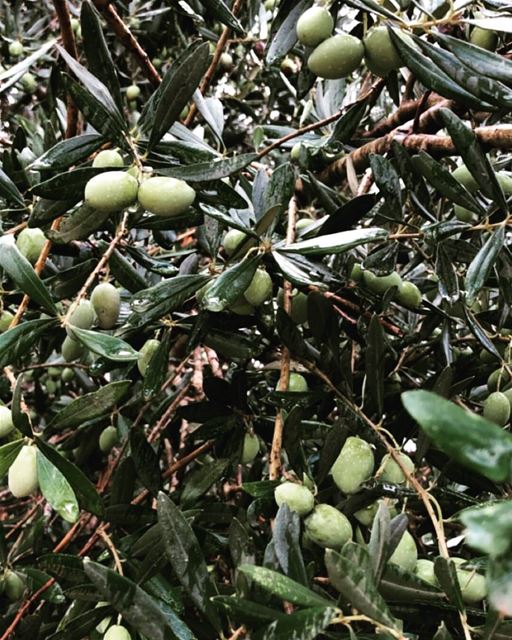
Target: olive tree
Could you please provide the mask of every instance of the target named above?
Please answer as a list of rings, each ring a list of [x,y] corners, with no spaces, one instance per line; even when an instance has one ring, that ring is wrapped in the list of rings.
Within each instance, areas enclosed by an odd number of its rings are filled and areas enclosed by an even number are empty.
[[[0,639],[97,640],[384,638],[430,640],[512,638],[512,504],[508,498],[512,473],[512,316],[511,198],[512,194],[512,13],[505,0],[329,0],[192,0],[165,0],[0,2],[1,283],[0,322],[0,477],[3,481],[0,532]]]

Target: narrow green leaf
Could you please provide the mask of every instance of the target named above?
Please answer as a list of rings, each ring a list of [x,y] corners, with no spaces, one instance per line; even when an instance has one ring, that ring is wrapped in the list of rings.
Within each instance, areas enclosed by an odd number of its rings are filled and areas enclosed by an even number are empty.
[[[0,166],[0,197],[4,198],[9,201],[10,201],[23,208],[25,208],[25,204],[23,196],[15,184],[3,170]]]
[[[39,486],[44,497],[54,510],[65,520],[72,523],[77,521],[79,514],[79,506],[74,492],[71,486],[62,473],[43,455],[41,451],[37,451],[37,471]]]
[[[257,637],[262,640],[305,640],[313,640],[319,636],[332,622],[338,612],[337,608],[331,607],[316,607],[296,612],[273,622]]]
[[[129,433],[130,451],[135,467],[136,473],[142,483],[152,494],[156,496],[161,487],[162,482],[158,455],[150,444],[141,430],[132,428]]]
[[[171,333],[169,330],[165,335],[160,345],[156,351],[152,356],[149,362],[143,382],[143,396],[146,401],[158,393],[161,389],[169,370],[169,355],[171,344]]]
[[[396,565],[389,563],[385,567],[383,575],[379,583],[379,590],[381,594],[386,600],[394,602],[422,603],[443,601],[445,597],[443,592],[439,588],[435,587],[424,581],[415,574],[400,568]]]
[[[0,238],[0,265],[19,288],[25,293],[35,302],[43,307],[50,315],[57,315],[57,310],[49,292],[40,278],[36,273],[30,263],[20,252],[15,243],[13,235],[5,235]],[[0,343],[0,353],[1,351],[1,341]]]
[[[158,170],[160,174],[177,178],[182,179],[188,182],[205,182],[217,180],[224,178],[236,173],[250,164],[258,158],[257,154],[253,153],[249,153],[236,156],[222,158],[200,163],[180,166],[163,167]]]
[[[440,586],[450,602],[460,611],[464,611],[464,604],[462,598],[455,565],[451,560],[441,557],[437,557],[434,561],[434,572]]]
[[[38,566],[58,578],[79,584],[87,581],[83,568],[83,564],[80,558],[72,554],[56,553],[50,553],[38,557]]]
[[[23,411],[21,407],[23,388],[23,381],[24,377],[22,373],[17,379],[12,401],[11,409],[13,422],[16,429],[21,432],[24,436],[31,437],[33,436],[30,420],[27,414]]]
[[[61,629],[47,637],[46,640],[69,640],[69,638],[83,638],[88,637],[91,632],[113,611],[110,605],[106,605],[93,608],[71,618],[65,620],[65,623]]]
[[[49,328],[57,326],[57,321],[53,319],[40,319],[24,322],[8,330],[0,335],[0,367],[4,367],[15,362],[21,357],[29,354],[31,349],[40,336],[45,333]]]
[[[296,25],[299,18],[312,4],[312,0],[301,0],[297,3],[281,3],[287,8],[291,5],[291,8],[284,17],[282,14],[277,16],[281,21],[281,24],[275,33],[274,33],[266,54],[266,62],[270,65],[282,58],[293,48],[297,41]]]
[[[129,344],[120,338],[96,331],[81,329],[77,327],[69,327],[73,337],[84,345],[91,351],[109,360],[120,362],[132,362],[137,360],[139,356],[139,352],[134,350]]]
[[[512,499],[483,505],[462,511],[458,517],[466,528],[465,544],[492,557],[504,555],[510,548],[512,541]]]
[[[53,200],[71,200],[79,193],[79,199],[83,198],[83,193],[85,186],[90,179],[103,171],[102,169],[91,167],[82,167],[61,173],[35,185],[31,188],[31,192],[41,197]]]
[[[339,119],[335,122],[331,135],[329,139],[329,143],[337,141],[342,143],[346,143],[350,140],[360,124],[360,123],[363,118],[367,108],[367,100],[361,100],[349,107],[345,113],[341,115]]]
[[[184,509],[190,507],[195,503],[197,499],[204,495],[210,487],[221,479],[230,463],[230,459],[219,459],[195,470],[187,476],[186,482],[180,497],[180,503]]]
[[[94,133],[90,133],[77,136],[69,139],[65,139],[57,143],[34,161],[30,167],[36,170],[50,170],[54,171],[63,170],[87,158],[101,146],[104,142],[104,138],[100,134]]]
[[[67,244],[76,240],[85,240],[95,231],[102,227],[106,221],[111,218],[111,212],[100,212],[84,204],[64,218],[58,230],[54,230],[50,229],[47,233],[49,238],[54,242],[58,244]]]
[[[19,439],[0,446],[0,480],[4,477],[8,471],[9,468],[16,458],[21,449],[24,444],[24,439]]]
[[[365,405],[369,405],[380,416],[382,415],[384,399],[384,360],[386,352],[386,342],[384,333],[378,314],[373,314],[370,320],[366,337],[367,343],[365,362],[365,368],[367,384],[367,395],[365,398]]]
[[[213,604],[218,608],[234,619],[243,623],[247,623],[259,625],[285,617],[283,612],[258,603],[255,603],[245,599],[232,596],[214,596],[212,599]]]
[[[342,253],[359,246],[369,243],[385,240],[388,236],[388,231],[375,227],[373,228],[357,229],[321,236],[291,244],[284,247],[279,246],[279,250],[284,253],[298,253],[302,255],[322,255],[336,253]]]
[[[503,247],[505,239],[505,227],[501,226],[493,232],[491,232],[487,240],[469,266],[466,275],[465,281],[466,301],[470,307],[475,300],[478,294],[484,285]]]
[[[223,0],[200,0],[201,4],[203,4],[214,17],[240,35],[244,35],[245,31],[239,21],[233,14]]]
[[[260,254],[245,257],[240,263],[239,263],[227,269],[217,278],[213,282],[208,288],[201,301],[202,307],[210,311],[219,312],[224,310],[234,303],[237,299],[248,287],[262,258]]]

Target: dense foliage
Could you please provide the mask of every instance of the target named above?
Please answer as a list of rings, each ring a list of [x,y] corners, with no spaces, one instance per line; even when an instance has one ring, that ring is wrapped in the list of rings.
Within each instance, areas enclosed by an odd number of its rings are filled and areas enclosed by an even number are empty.
[[[131,0],[0,1],[0,207],[1,213],[0,442],[0,638],[123,640],[386,638],[432,639],[512,639],[512,506],[508,498],[512,477],[512,315],[511,195],[512,7],[506,0],[335,0],[313,6],[313,0]]]

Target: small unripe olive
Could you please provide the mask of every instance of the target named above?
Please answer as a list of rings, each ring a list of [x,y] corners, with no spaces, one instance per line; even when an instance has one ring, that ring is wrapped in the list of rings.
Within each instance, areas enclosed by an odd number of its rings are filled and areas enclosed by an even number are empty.
[[[234,65],[233,57],[229,53],[225,52],[223,53],[222,53],[219,60],[219,64],[222,69],[226,71],[233,69]]]
[[[318,6],[314,6],[305,11],[298,19],[296,27],[297,35],[300,43],[309,47],[314,47],[331,36],[334,26],[334,21],[332,16],[328,10],[323,7]]]
[[[454,214],[456,218],[460,221],[468,223],[472,223],[476,221],[478,217],[477,214],[470,210],[455,203],[454,208]]]
[[[138,192],[138,200],[142,207],[153,214],[167,217],[176,216],[184,213],[195,200],[196,194],[194,190],[185,181],[169,177],[157,176],[146,179],[141,185]]]
[[[4,574],[4,592],[6,596],[11,602],[15,602],[19,600],[22,596],[25,588],[23,579],[21,578],[19,574],[11,570],[7,569]]]
[[[62,344],[61,351],[63,357],[66,362],[71,362],[76,359],[80,357],[84,353],[84,348],[82,344],[67,335]]]
[[[488,396],[484,402],[483,407],[483,417],[501,426],[505,426],[508,422],[510,418],[511,410],[510,402],[505,394],[496,390]]]
[[[395,286],[400,288],[403,283],[399,274],[395,271],[385,276],[377,276],[369,271],[365,270],[363,273],[363,280],[365,285],[372,291],[377,294],[382,295],[390,288]]]
[[[334,482],[343,493],[350,494],[356,493],[360,489],[361,485],[365,482],[372,476],[374,469],[374,455],[371,446],[365,441],[358,437],[350,436],[346,440],[338,457],[331,468],[331,472]]]
[[[55,394],[57,390],[57,383],[52,379],[47,379],[45,385],[47,393],[51,395]]]
[[[123,167],[124,163],[123,159],[120,153],[113,149],[104,149],[99,152],[94,159],[92,165],[95,168],[118,167]]]
[[[512,195],[512,177],[508,173],[502,172],[498,172],[496,175],[498,181],[504,192],[506,196]]]
[[[453,171],[451,175],[459,182],[469,191],[473,193],[479,189],[479,185],[469,170],[465,165],[461,165]]]
[[[70,22],[71,24],[72,31],[76,34],[79,31],[80,27],[80,21],[76,18],[71,18]]]
[[[38,487],[37,464],[37,450],[35,446],[31,445],[24,445],[21,449],[8,471],[8,485],[9,489],[14,496],[18,498],[27,496],[36,491]]]
[[[383,470],[381,476],[380,475],[381,480],[395,484],[401,484],[405,482],[406,478],[403,472],[395,460],[391,458],[390,454],[386,454],[383,459]],[[402,463],[411,474],[414,472],[415,467],[414,463],[408,455],[404,453],[399,453],[399,458]]]
[[[187,104],[182,110],[180,114],[180,120],[185,120],[189,114],[190,110]]]
[[[139,86],[134,84],[131,85],[126,88],[126,96],[128,100],[136,100],[140,95],[141,91]]]
[[[225,252],[229,257],[233,254],[241,243],[246,240],[247,234],[237,229],[230,229],[225,235],[223,241],[223,247]]]
[[[510,382],[510,375],[506,369],[497,369],[489,375],[487,381],[487,385],[489,392],[493,392],[499,390],[503,390],[506,385]]]
[[[0,333],[2,333],[8,330],[11,323],[14,317],[14,314],[6,310],[2,310],[0,313]]]
[[[357,521],[366,526],[370,526],[372,524],[378,509],[378,501],[375,501],[366,507],[355,512],[354,516]]]
[[[369,30],[363,41],[365,52],[365,59],[368,69],[374,74],[385,78],[390,72],[399,68],[403,64],[398,52],[393,43],[386,26],[376,26]]]
[[[0,439],[6,436],[14,430],[14,424],[12,418],[12,413],[10,409],[4,405],[0,405]]]
[[[119,625],[113,625],[108,629],[103,638],[103,640],[131,640],[131,636],[127,629],[123,626]]]
[[[304,376],[298,373],[292,372],[289,377],[288,392],[297,392],[304,393],[308,391],[309,389],[307,381]]]
[[[433,586],[439,586],[437,578],[434,571],[434,562],[427,559],[418,559],[414,570],[415,574],[421,579],[429,584]]]
[[[331,36],[315,48],[308,60],[308,66],[311,71],[318,76],[327,79],[337,79],[345,77],[357,69],[361,62],[364,54],[364,47],[361,41],[357,38],[348,34]]]
[[[118,441],[118,435],[116,427],[112,426],[107,426],[101,433],[99,437],[99,446],[100,450],[104,453],[108,453],[115,446]]]
[[[294,323],[298,325],[304,324],[308,321],[307,301],[308,297],[304,293],[294,289],[291,294],[291,307],[290,316]],[[281,287],[278,292],[277,301],[280,307],[284,307],[284,292]]]
[[[312,493],[307,487],[291,482],[285,482],[274,489],[274,496],[276,503],[280,506],[283,504],[287,504],[290,509],[297,512],[300,517],[305,516],[313,510],[314,504],[314,497]]]
[[[91,302],[87,300],[82,300],[79,305],[75,307],[69,318],[68,323],[71,327],[76,327],[82,329],[91,329],[95,319],[95,314],[93,306]],[[68,336],[72,337],[71,328],[70,330],[67,326],[66,329]]]
[[[22,88],[25,93],[30,94],[35,92],[37,88],[37,81],[34,75],[30,72],[26,72],[20,79],[20,83]]]
[[[156,339],[148,339],[139,351],[139,357],[138,355],[137,366],[139,371],[142,376],[145,377],[149,363],[152,357],[157,350],[160,346],[160,341]]]
[[[295,162],[299,161],[302,145],[301,143],[296,143],[292,148],[290,152],[290,159]],[[298,225],[300,221],[298,221],[297,224],[296,228],[298,228]]]
[[[417,548],[413,536],[407,531],[405,531],[397,547],[389,559],[389,563],[393,564],[408,571],[414,571],[417,561]]]
[[[38,228],[31,228],[25,227],[19,234],[16,240],[16,245],[19,250],[31,264],[36,264],[42,249],[46,241],[46,237],[42,229]]]
[[[90,179],[86,184],[84,193],[85,201],[92,208],[105,213],[120,211],[134,203],[137,197],[138,187],[138,183],[136,179],[125,171],[108,171],[97,175]]]
[[[334,507],[327,504],[320,504],[315,507],[313,511],[304,521],[305,531],[309,539],[321,547],[337,549],[341,548],[346,542],[352,538],[353,531],[349,519]]]
[[[25,50],[24,45],[18,40],[16,40],[9,44],[8,51],[9,51],[9,55],[13,57],[17,57],[22,56]]]
[[[95,287],[91,294],[91,302],[98,320],[99,326],[103,329],[110,329],[114,327],[117,321],[119,315],[121,300],[119,291],[116,287],[109,283],[105,282],[100,284]]]
[[[491,30],[484,29],[480,27],[476,26],[471,32],[469,39],[470,42],[475,45],[489,51],[495,51],[498,43],[498,36],[496,32]]]
[[[74,369],[67,367],[62,370],[61,378],[63,382],[68,382],[72,381],[75,377],[75,373]]]
[[[254,434],[250,433],[245,433],[242,451],[241,464],[248,464],[254,461],[260,449],[260,445],[258,437]]]
[[[354,263],[351,270],[350,274],[350,278],[356,282],[359,283],[363,282],[364,278],[364,270],[361,264],[359,263]]]
[[[255,307],[248,302],[242,294],[236,299],[234,303],[230,305],[229,310],[234,313],[238,315],[244,316],[249,315],[253,315],[255,311]]]
[[[407,307],[412,308],[416,308],[420,306],[422,301],[422,295],[420,290],[414,283],[410,282],[403,282],[399,287],[396,297],[399,303]]]
[[[272,293],[272,280],[269,274],[263,269],[258,268],[255,273],[248,288],[244,292],[244,297],[251,305],[258,306],[262,304],[265,300],[269,298]]]
[[[314,222],[315,221],[310,218],[299,218],[301,219],[297,220],[296,226],[296,230],[299,232],[306,229],[311,226]]]
[[[459,569],[457,566],[456,571],[463,601],[467,604],[474,604],[484,599],[487,594],[487,590],[486,581],[484,576],[472,570]],[[461,558],[452,558],[456,565],[464,564],[465,560]]]
[[[276,4],[276,0],[265,0],[264,6],[267,11],[271,11],[275,8]]]

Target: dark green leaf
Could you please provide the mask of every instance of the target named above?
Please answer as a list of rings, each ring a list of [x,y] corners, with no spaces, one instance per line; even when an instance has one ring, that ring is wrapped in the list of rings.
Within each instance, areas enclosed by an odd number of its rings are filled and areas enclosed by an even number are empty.
[[[131,456],[134,462],[136,472],[142,483],[155,497],[161,486],[161,476],[158,456],[153,448],[146,438],[143,432],[138,429],[132,428],[129,433],[129,437]]]
[[[104,142],[104,138],[100,135],[96,133],[90,133],[77,136],[73,138],[62,140],[41,155],[32,163],[31,168],[38,170],[53,170],[51,171],[63,170],[87,158],[101,146]]]
[[[109,360],[120,362],[132,362],[137,360],[139,356],[139,352],[135,351],[128,343],[121,339],[114,336],[96,331],[81,329],[77,327],[70,327],[73,338],[85,345],[89,350]]]
[[[270,42],[266,55],[266,60],[268,64],[272,64],[283,57],[291,51],[297,41],[296,25],[299,18],[312,4],[312,0],[301,0],[297,3],[292,3],[290,11],[284,16],[279,27]]]
[[[345,252],[353,248],[369,243],[385,240],[388,236],[388,232],[381,228],[373,227],[375,228],[358,229],[340,232],[323,236],[319,236],[311,239],[297,242],[283,247],[279,247],[280,251],[290,253],[298,253],[302,255],[321,255]]]
[[[223,0],[200,0],[201,4],[203,4],[214,17],[237,33],[243,35],[245,32],[242,26],[238,20],[233,14]]]
[[[446,595],[451,603],[460,611],[464,611],[464,605],[457,576],[456,568],[454,563],[448,559],[441,557],[437,557],[434,562],[434,569],[435,575],[443,591]]]
[[[440,242],[437,246],[436,253],[435,272],[439,279],[438,290],[442,297],[450,302],[455,302],[459,297],[460,292],[459,289],[458,275],[454,264],[446,248],[446,243]]]
[[[30,420],[27,414],[23,411],[21,406],[22,402],[23,384],[24,378],[21,374],[17,379],[12,401],[11,409],[13,422],[16,429],[21,432],[24,436],[31,437],[33,436]]]
[[[213,160],[206,162],[182,166],[160,168],[159,173],[184,180],[188,182],[206,182],[216,180],[227,177],[241,170],[257,159],[257,154],[253,153],[248,153],[241,155]]]
[[[394,564],[388,563],[385,568],[383,576],[379,584],[379,591],[387,601],[398,602],[417,602],[421,603],[432,602],[438,602],[444,600],[444,594],[440,589],[429,584],[414,574],[403,569]]]
[[[198,498],[205,494],[212,485],[220,480],[225,473],[230,461],[225,459],[220,459],[213,462],[209,462],[202,467],[195,469],[192,473],[188,475],[180,499],[180,504],[185,508],[192,506]]]
[[[245,599],[232,596],[214,596],[212,599],[213,604],[221,610],[225,611],[230,617],[242,623],[247,623],[259,625],[285,617],[285,614],[275,609]]]
[[[481,552],[494,556],[504,555],[509,550],[512,540],[512,501],[507,501],[491,503],[464,510],[458,517],[466,528],[466,535],[465,544]]]
[[[384,398],[384,361],[386,350],[386,344],[384,332],[378,314],[373,314],[368,326],[367,339],[367,346],[365,362],[365,366],[367,385],[367,395],[365,398],[365,404],[373,408],[379,416],[382,415]]]
[[[0,197],[4,198],[9,201],[10,201],[23,208],[25,208],[25,203],[22,195],[19,190],[14,183],[4,171],[0,166]]]
[[[58,578],[64,580],[79,584],[86,582],[86,577],[83,568],[83,564],[80,558],[72,554],[54,553],[43,555],[38,558],[38,566]]]
[[[74,491],[65,477],[39,450],[37,456],[37,472],[39,485],[42,493],[45,498],[54,510],[65,520],[72,523],[78,519],[79,513],[79,509],[77,500]]]
[[[56,200],[72,200],[78,193],[81,200],[85,186],[90,179],[104,170],[92,167],[82,167],[61,173],[51,178],[32,187],[31,191],[35,194],[44,198]]]
[[[467,271],[465,281],[466,301],[469,307],[472,305],[481,289],[484,285],[503,247],[505,236],[505,227],[501,226],[491,233],[487,240],[469,266]]]
[[[331,623],[338,612],[337,608],[331,607],[315,607],[306,610],[295,612],[270,624],[263,632],[254,637],[258,640],[292,640],[313,640],[319,636]]]
[[[46,640],[68,640],[73,637],[88,637],[89,633],[95,629],[112,611],[111,606],[99,606],[66,620],[62,629],[48,636]]]
[[[213,282],[208,288],[201,301],[202,307],[210,311],[217,312],[222,311],[232,305],[243,292],[247,289],[251,282],[262,257],[259,253],[245,258],[239,263],[227,269],[217,278]]]
[[[46,330],[56,326],[57,321],[53,319],[40,319],[24,322],[8,330],[0,335],[0,367],[4,367],[17,361],[19,357],[28,355],[31,349],[40,336],[46,332]]]
[[[19,439],[0,446],[0,478],[3,478],[8,471],[9,468],[16,458],[21,449],[24,444],[24,439]]]
[[[366,99],[361,101],[358,101],[349,108],[335,123],[330,137],[329,142],[337,141],[343,143],[348,142],[356,131],[365,113],[367,107],[367,103]]]
[[[50,230],[47,232],[50,239],[57,244],[67,244],[76,240],[85,240],[95,231],[104,225],[104,223],[113,215],[109,212],[100,212],[84,204],[75,210],[71,215],[64,218],[60,226],[59,230]]]
[[[272,539],[274,550],[280,566],[285,575],[296,582],[308,588],[309,581],[300,545],[301,533],[300,519],[298,515],[295,511],[290,510],[286,504],[282,504],[279,509],[275,519]]]

